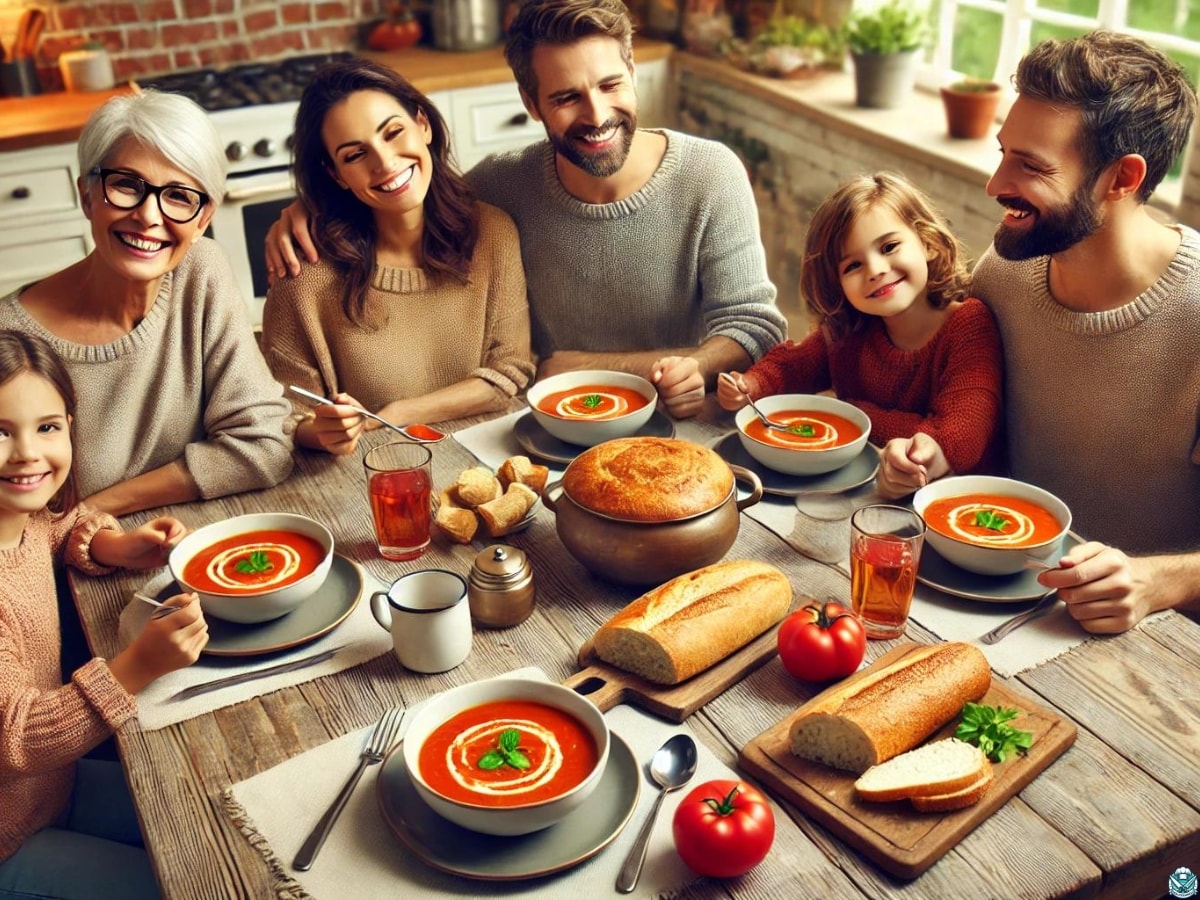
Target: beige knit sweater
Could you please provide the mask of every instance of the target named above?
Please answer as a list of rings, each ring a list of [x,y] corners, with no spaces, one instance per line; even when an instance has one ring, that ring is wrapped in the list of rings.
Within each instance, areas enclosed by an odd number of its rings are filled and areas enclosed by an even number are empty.
[[[58,518],[45,511],[31,516],[18,547],[0,551],[0,862],[13,854],[30,835],[52,823],[65,807],[73,787],[75,762],[136,713],[136,702],[114,678],[105,660],[94,658],[74,672],[69,683],[62,685],[60,666],[60,630],[55,590],[54,561],[63,561],[92,575],[110,571],[90,559],[91,538],[101,529],[119,530],[114,518],[79,506]]]
[[[203,499],[274,485],[291,473],[291,441],[282,428],[290,408],[259,353],[242,299],[225,256],[213,240],[201,239],[192,247],[177,268],[165,275],[155,303],[138,326],[115,342],[97,345],[71,343],[50,333],[22,308],[17,291],[0,300],[0,328],[11,328],[45,337],[64,360],[78,396],[75,442],[75,470],[81,494],[85,497],[183,457]]]
[[[364,309],[367,327],[352,325],[341,309],[341,278],[331,263],[305,264],[297,277],[276,283],[270,290],[264,312],[263,351],[275,378],[327,396],[345,391],[374,412],[394,400],[420,396],[473,376],[491,385],[499,401],[522,391],[533,375],[525,281],[516,229],[510,217],[494,207],[481,203],[479,236],[466,285],[448,277],[429,278],[423,270],[377,266]],[[310,409],[305,401],[294,401],[298,413]]]

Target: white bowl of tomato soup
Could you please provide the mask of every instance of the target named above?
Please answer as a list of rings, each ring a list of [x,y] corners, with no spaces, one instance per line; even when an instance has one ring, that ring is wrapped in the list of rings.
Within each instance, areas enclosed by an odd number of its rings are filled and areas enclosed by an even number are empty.
[[[871,422],[864,412],[851,404],[829,396],[802,394],[778,394],[756,400],[756,405],[774,422],[788,426],[787,431],[766,428],[749,404],[738,411],[735,420],[740,441],[746,452],[764,466],[784,474],[806,476],[832,472],[850,463],[861,453],[869,438]]]
[[[600,781],[608,759],[610,735],[605,718],[591,701],[560,684],[515,678],[500,678],[463,685],[435,696],[417,711],[409,724],[403,744],[404,763],[418,794],[437,814],[465,828],[492,835],[520,835],[551,827],[587,800]]]
[[[334,541],[328,528],[305,516],[287,513],[260,513],[244,515],[202,527],[184,537],[169,554],[168,563],[171,573],[183,589],[197,593],[205,614],[236,623],[259,623],[276,619],[296,609],[324,583],[331,567]]]
[[[632,436],[647,423],[653,414],[657,400],[657,391],[649,381],[639,376],[615,371],[599,370],[582,370],[551,376],[535,383],[527,392],[527,399],[535,420],[550,434],[562,441],[588,447],[616,438]]]
[[[912,499],[914,508],[927,524],[926,540],[941,556],[961,568],[983,575],[1008,575],[1021,571],[1030,558],[1050,562],[1061,550],[1063,539],[1071,524],[1071,511],[1061,499],[1041,488],[1018,480],[986,475],[966,475],[943,478],[918,490]]]

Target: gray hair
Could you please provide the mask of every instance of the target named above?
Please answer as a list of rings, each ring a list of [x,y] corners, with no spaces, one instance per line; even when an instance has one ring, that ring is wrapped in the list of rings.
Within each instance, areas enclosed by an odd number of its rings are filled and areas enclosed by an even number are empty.
[[[81,174],[86,178],[93,169],[101,167],[120,142],[129,136],[160,153],[175,166],[195,178],[204,192],[210,195],[214,204],[219,203],[224,194],[227,165],[220,137],[208,114],[193,101],[182,95],[149,90],[113,97],[98,108],[87,121],[78,143],[78,160]]]

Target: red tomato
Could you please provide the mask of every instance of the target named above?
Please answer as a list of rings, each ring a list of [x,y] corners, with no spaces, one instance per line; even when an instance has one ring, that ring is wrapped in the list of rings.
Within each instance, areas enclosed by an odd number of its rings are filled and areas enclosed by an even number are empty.
[[[673,835],[676,848],[684,862],[700,875],[716,877],[735,877],[744,874],[763,860],[771,848],[775,832],[775,817],[765,796],[744,781],[716,780],[702,784],[691,791],[678,806],[673,821]]]
[[[836,603],[812,603],[785,618],[778,633],[778,650],[784,666],[792,676],[809,681],[825,681],[846,676],[856,671],[865,656],[866,638],[862,623],[848,608]]]
[[[401,49],[415,45],[421,39],[421,26],[410,13],[401,13],[399,18],[380,22],[371,31],[367,39],[368,47],[375,50],[386,51]]]

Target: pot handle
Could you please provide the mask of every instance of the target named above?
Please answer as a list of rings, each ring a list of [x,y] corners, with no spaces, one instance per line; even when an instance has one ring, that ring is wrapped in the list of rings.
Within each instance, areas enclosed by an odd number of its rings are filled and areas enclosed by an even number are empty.
[[[757,474],[743,467],[731,464],[730,469],[734,472],[735,479],[749,482],[751,486],[751,493],[748,497],[736,501],[736,505],[739,512],[755,504],[762,498],[763,490],[761,480]]]
[[[553,512],[557,513],[556,502],[557,496],[561,496],[561,479],[546,485],[542,493],[543,504]]]

